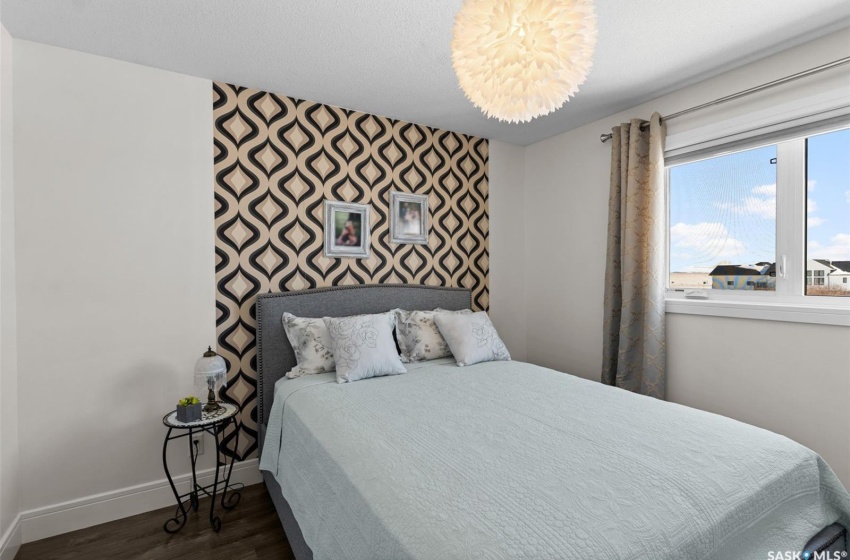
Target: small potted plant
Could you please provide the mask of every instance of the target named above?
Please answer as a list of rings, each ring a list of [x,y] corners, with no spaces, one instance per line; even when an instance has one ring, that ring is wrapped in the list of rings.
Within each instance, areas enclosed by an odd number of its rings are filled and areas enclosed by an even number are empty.
[[[201,419],[202,411],[202,405],[198,398],[194,396],[189,396],[179,401],[176,408],[176,414],[178,422],[189,423],[198,421]]]

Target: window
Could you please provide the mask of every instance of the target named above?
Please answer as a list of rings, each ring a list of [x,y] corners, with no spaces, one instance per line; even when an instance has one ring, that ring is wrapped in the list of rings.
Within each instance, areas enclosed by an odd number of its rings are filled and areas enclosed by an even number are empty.
[[[713,289],[751,290],[755,280],[740,281],[740,277],[768,275],[776,255],[776,166],[773,162],[777,153],[776,146],[768,146],[707,159],[670,168],[668,174],[670,219],[669,244],[670,287],[683,288],[711,285]]]
[[[816,271],[807,270],[807,274],[806,283],[807,286],[825,286],[824,271],[822,270],[814,270]],[[826,295],[824,294],[812,293],[812,290],[807,290],[807,295]]]
[[[688,288],[708,290],[708,301],[726,302],[731,310],[737,302],[758,302],[765,305],[836,306],[839,314],[847,313],[850,293],[850,128],[845,128],[797,137],[786,135],[778,142],[730,151],[725,147],[712,148],[717,156],[704,151],[692,156],[679,152],[667,167],[668,207],[668,301],[682,301]]]
[[[845,276],[840,283],[838,278],[850,268],[850,128],[813,136],[807,138],[806,155],[807,187],[806,206],[806,252],[807,268],[814,267],[813,282],[809,282],[808,270],[805,295],[850,297]]]

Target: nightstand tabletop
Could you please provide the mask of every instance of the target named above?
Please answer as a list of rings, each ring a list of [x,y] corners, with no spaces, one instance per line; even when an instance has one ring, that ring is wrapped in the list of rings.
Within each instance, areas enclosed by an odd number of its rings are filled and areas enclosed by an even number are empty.
[[[216,424],[229,419],[236,415],[239,411],[238,407],[234,404],[226,402],[218,402],[222,408],[210,413],[206,412],[202,412],[202,416],[200,420],[194,422],[184,423],[177,420],[176,415],[176,410],[170,412],[163,417],[163,424],[171,428],[186,429]]]

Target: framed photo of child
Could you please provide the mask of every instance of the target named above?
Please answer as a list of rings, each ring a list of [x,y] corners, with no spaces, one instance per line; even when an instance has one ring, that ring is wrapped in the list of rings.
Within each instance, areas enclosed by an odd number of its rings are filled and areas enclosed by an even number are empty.
[[[324,253],[326,257],[368,258],[370,254],[370,206],[366,205],[332,201],[325,201],[325,221],[324,225],[325,235]]]
[[[428,244],[428,195],[418,195],[399,192],[391,192],[391,212],[390,231],[392,243],[409,244]]]

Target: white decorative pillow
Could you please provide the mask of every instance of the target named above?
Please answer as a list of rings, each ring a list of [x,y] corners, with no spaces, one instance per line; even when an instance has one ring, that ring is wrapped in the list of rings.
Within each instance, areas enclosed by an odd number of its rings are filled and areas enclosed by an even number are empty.
[[[340,318],[325,317],[324,321],[332,341],[338,383],[351,382],[366,378],[407,373],[397,352],[393,335],[393,329],[395,325],[395,317],[393,312],[373,315],[362,315]]]
[[[438,309],[431,311],[424,311],[420,310],[408,311],[400,309],[395,309],[397,341],[401,352],[400,356],[403,363],[409,363],[435,359],[451,356],[451,350],[434,322],[434,316],[438,313],[453,313],[470,314],[471,310],[449,311]]]
[[[511,359],[507,349],[485,311],[468,314],[446,313],[438,313],[434,318],[436,324],[449,346],[459,366],[464,366],[487,361],[507,361]]]
[[[287,337],[294,351],[297,363],[296,367],[285,374],[290,379],[304,375],[331,372],[336,369],[333,352],[333,344],[324,321],[320,318],[301,318],[285,312],[282,317],[283,326]]]

